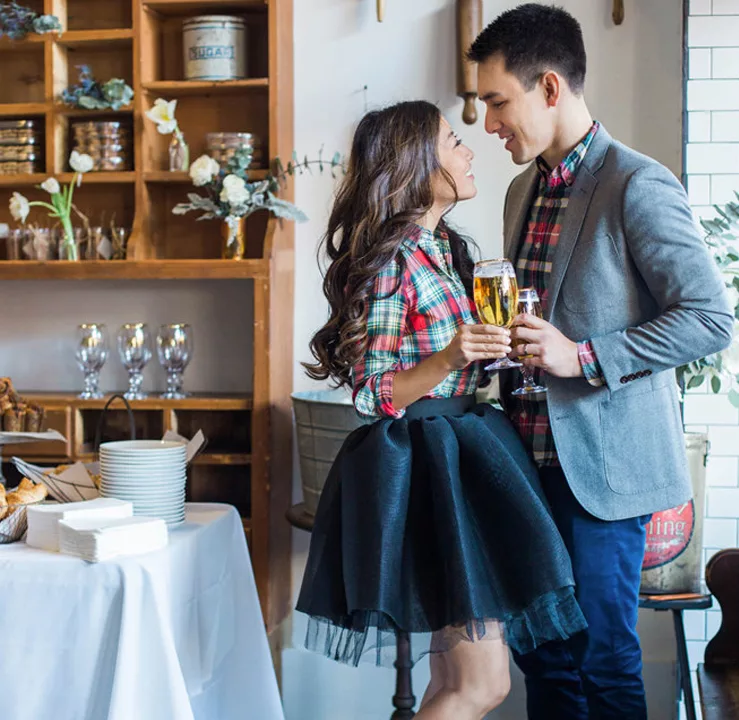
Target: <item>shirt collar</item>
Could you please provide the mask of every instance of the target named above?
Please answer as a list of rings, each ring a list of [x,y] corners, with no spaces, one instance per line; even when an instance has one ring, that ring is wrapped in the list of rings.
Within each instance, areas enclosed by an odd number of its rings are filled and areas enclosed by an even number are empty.
[[[428,243],[439,244],[445,249],[449,241],[449,235],[438,227],[433,231],[416,224],[412,224],[404,238],[403,243],[409,250],[413,251],[418,247]]]
[[[541,176],[546,183],[548,187],[555,187],[563,183],[569,187],[574,183],[578,170],[587,151],[591,145],[600,125],[596,120],[586,135],[574,149],[554,169],[550,169],[544,159],[540,155],[536,159],[537,167]]]

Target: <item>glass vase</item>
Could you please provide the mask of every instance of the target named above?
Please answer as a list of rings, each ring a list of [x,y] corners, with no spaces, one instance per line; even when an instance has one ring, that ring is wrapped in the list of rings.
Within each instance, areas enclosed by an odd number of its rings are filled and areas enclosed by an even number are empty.
[[[174,133],[170,142],[168,150],[169,156],[169,172],[186,172],[189,168],[189,148],[181,133]]]
[[[241,260],[244,258],[245,250],[245,231],[246,217],[227,216],[222,222],[221,234],[222,234],[222,259]]]
[[[76,237],[70,221],[67,217],[67,219],[62,219],[62,226],[63,232],[59,242],[58,252],[60,260],[74,261],[79,261],[79,251]]]

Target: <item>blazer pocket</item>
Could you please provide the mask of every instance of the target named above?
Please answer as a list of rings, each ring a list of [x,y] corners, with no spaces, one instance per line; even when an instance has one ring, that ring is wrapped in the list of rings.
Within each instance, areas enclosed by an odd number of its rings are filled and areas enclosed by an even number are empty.
[[[661,458],[670,458],[681,451],[674,443],[682,440],[682,432],[679,426],[679,411],[674,407],[673,389],[667,385],[654,389],[649,393],[627,394],[617,393],[600,404],[600,416],[606,480],[610,488],[617,494],[628,495],[650,492],[667,486],[675,480],[667,472],[654,472],[654,468],[659,467]]]
[[[611,308],[623,301],[624,291],[624,263],[611,235],[604,234],[586,238],[579,238],[571,256],[561,289],[561,296],[564,304],[569,311],[575,313],[597,313],[604,309]]]

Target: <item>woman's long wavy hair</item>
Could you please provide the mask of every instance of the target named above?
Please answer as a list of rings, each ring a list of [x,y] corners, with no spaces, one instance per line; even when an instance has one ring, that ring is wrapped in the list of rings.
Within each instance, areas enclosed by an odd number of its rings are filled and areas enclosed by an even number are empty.
[[[437,107],[423,100],[401,103],[366,114],[355,131],[346,175],[336,197],[322,244],[330,261],[324,277],[323,290],[330,306],[330,316],[326,323],[312,338],[310,348],[316,362],[303,364],[309,377],[322,380],[332,378],[339,387],[351,383],[352,369],[367,349],[367,315],[377,274],[395,259],[401,264],[401,277],[404,262],[398,252],[413,223],[422,218],[433,206],[432,178],[439,173],[457,193],[453,179],[441,166],[437,153],[441,116]],[[443,219],[438,227],[449,234],[454,266],[470,294],[472,290],[473,262],[469,254],[467,241],[446,225]]]

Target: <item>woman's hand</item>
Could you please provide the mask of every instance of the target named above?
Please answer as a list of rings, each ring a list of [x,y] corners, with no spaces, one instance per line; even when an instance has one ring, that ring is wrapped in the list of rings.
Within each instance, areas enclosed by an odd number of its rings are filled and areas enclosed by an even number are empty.
[[[509,329],[491,325],[472,324],[461,326],[454,338],[446,348],[440,352],[448,368],[449,372],[462,369],[471,363],[476,361],[503,358],[511,352],[511,334]]]

